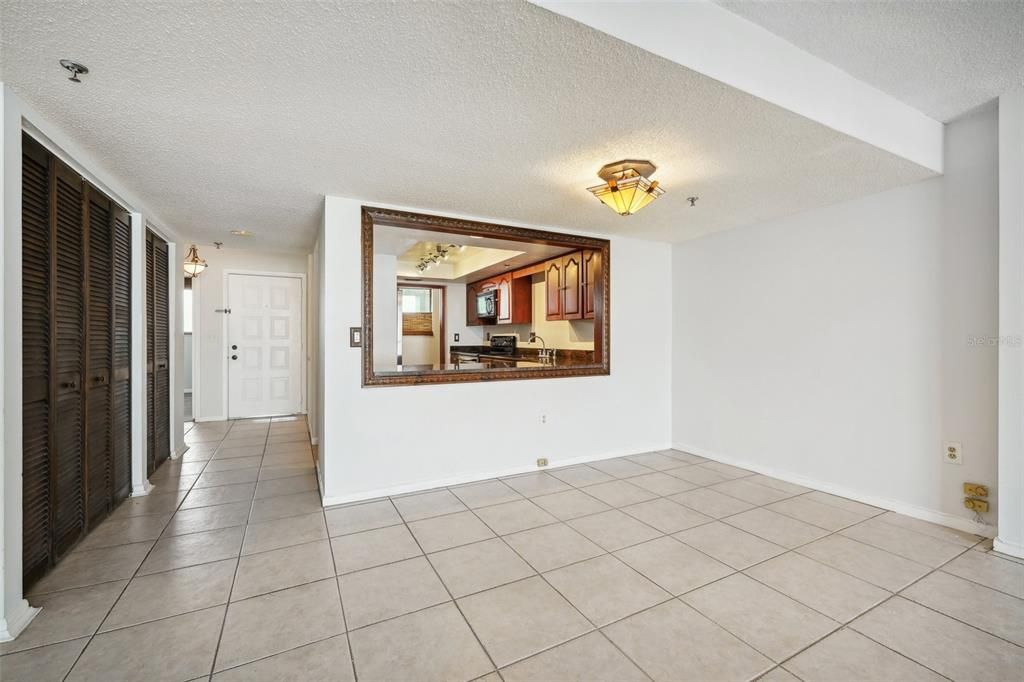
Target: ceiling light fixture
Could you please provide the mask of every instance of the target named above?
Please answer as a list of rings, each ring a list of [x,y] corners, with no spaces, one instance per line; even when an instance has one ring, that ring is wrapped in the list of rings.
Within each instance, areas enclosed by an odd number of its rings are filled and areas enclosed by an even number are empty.
[[[76,83],[82,83],[78,75],[84,75],[89,73],[89,69],[85,66],[79,63],[66,59],[61,59],[59,62],[61,66],[71,74],[68,79],[69,80]]]
[[[649,180],[649,176],[655,172],[656,166],[648,160],[623,160],[603,166],[598,172],[598,176],[606,183],[587,189],[604,204],[621,215],[632,215],[665,193],[658,182]]]
[[[246,237],[252,236],[253,233],[247,230],[243,229],[238,229],[234,230],[229,231],[233,236],[237,236]]]
[[[448,260],[453,250],[456,250],[460,252],[464,251],[465,247],[453,244],[442,245],[438,243],[432,251],[421,257],[416,267],[421,273],[442,262]]]
[[[199,257],[197,246],[193,243],[187,252],[185,260],[183,264],[185,275],[190,278],[198,277],[207,267],[207,262],[203,259]]]

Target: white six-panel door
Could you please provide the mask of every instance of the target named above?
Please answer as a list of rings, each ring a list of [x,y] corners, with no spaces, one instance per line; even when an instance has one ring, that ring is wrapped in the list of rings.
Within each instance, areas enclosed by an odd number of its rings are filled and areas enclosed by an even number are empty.
[[[239,418],[297,413],[302,411],[302,324],[302,279],[297,277],[239,274],[228,274],[227,301],[231,313],[227,316],[228,418]]]

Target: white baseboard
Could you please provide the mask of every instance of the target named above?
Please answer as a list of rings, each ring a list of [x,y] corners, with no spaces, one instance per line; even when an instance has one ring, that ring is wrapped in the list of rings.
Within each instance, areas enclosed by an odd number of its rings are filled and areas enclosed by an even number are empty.
[[[20,634],[24,631],[41,610],[40,608],[32,607],[26,600],[22,599],[16,602],[9,611],[7,618],[0,618],[0,642],[7,642],[12,641]]]
[[[811,478],[802,475],[768,466],[727,456],[701,448],[683,444],[676,444],[673,448],[719,462],[739,467],[792,483],[843,497],[908,516],[985,537],[995,537],[996,526],[978,523],[962,517],[896,500],[866,494],[829,482]]]
[[[404,484],[370,491],[327,497],[322,497],[323,506],[328,507],[386,497],[393,496],[470,483],[486,480],[598,461],[631,455],[668,449],[666,444],[646,449],[607,453],[597,456],[584,456],[561,460],[550,461],[549,466],[540,468],[535,465],[530,465],[483,473],[466,473],[429,481]]]
[[[993,543],[993,549],[998,552],[1011,556],[1024,559],[1024,545],[1017,543],[1009,542],[996,537]]]
[[[193,421],[197,423],[223,421],[227,421],[227,417],[223,416],[215,416],[211,417],[194,417]]]
[[[133,486],[130,496],[133,497],[139,497],[148,495],[155,487],[147,480],[143,480],[142,486]]]

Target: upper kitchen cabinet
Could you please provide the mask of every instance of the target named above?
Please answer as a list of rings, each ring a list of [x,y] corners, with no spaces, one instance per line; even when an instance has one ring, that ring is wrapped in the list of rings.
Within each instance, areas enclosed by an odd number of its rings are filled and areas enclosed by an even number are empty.
[[[481,326],[483,323],[480,318],[477,311],[477,295],[480,290],[478,283],[466,284],[466,326]]]
[[[473,303],[472,311],[467,310],[467,324],[528,324],[532,322],[532,288],[529,278],[515,278],[512,273],[504,273],[490,279],[467,285],[467,296],[471,296]],[[493,322],[480,319],[477,313],[476,300],[477,294],[491,290],[497,290],[497,315]],[[471,321],[470,317],[475,317],[475,321]]]
[[[547,320],[577,320],[585,318],[584,252],[573,252],[547,262],[545,273],[545,283]]]
[[[581,282],[583,319],[594,319],[597,302],[600,298],[601,274],[601,263],[600,252],[595,250],[583,250],[582,255],[582,284]]]
[[[562,261],[560,258],[549,261],[545,270],[546,316],[547,320],[563,320],[562,307]]]

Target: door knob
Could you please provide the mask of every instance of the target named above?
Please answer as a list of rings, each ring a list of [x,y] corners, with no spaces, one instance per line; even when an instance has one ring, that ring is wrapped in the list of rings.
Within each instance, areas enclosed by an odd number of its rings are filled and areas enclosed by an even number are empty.
[[[233,360],[237,360],[238,358],[238,356],[236,355],[232,355],[231,358]]]
[[[233,350],[237,350],[237,345],[232,345],[231,348]]]

